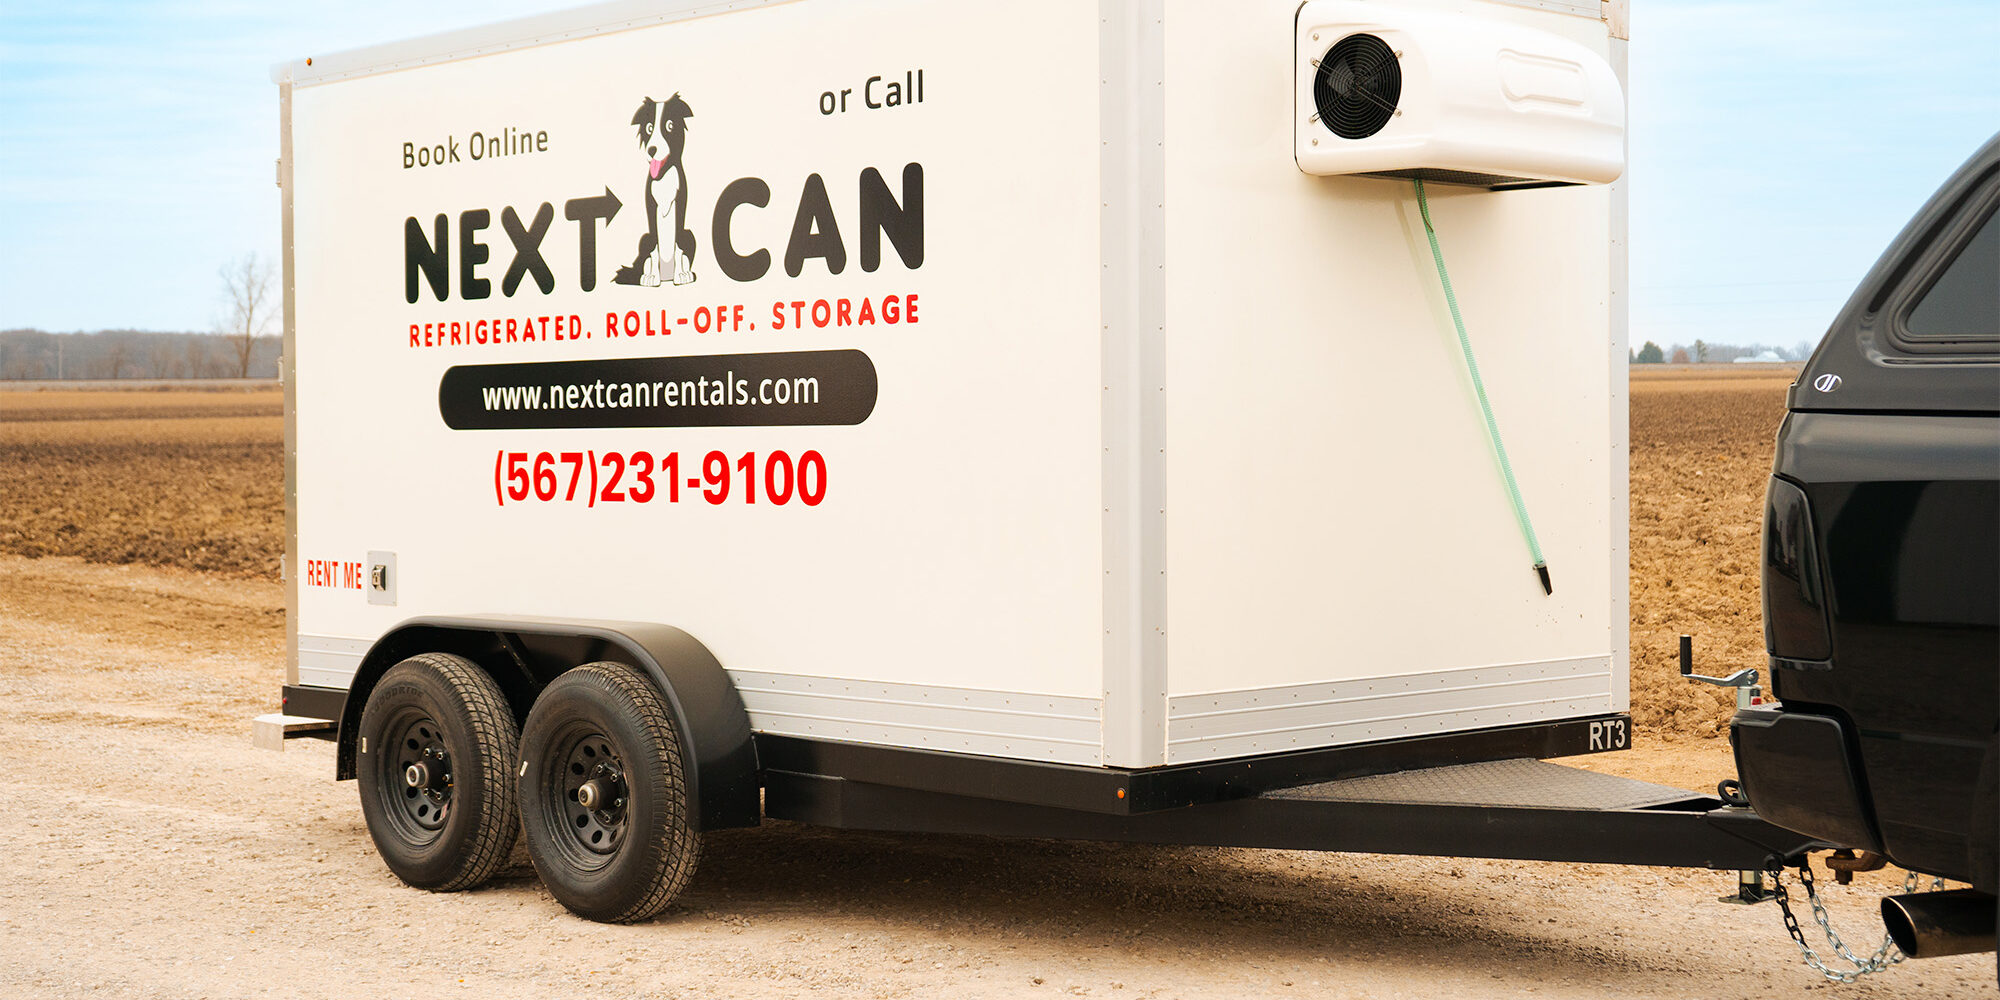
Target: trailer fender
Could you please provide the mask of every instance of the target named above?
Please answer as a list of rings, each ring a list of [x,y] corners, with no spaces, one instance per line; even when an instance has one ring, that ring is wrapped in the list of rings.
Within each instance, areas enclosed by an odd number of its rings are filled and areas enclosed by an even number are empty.
[[[415,617],[396,626],[375,642],[363,659],[348,690],[338,725],[337,779],[355,778],[359,721],[371,690],[387,670],[407,657],[424,652],[450,652],[470,659],[494,676],[506,694],[517,721],[522,721],[541,690],[563,672],[587,662],[612,660],[642,669],[667,697],[687,762],[691,811],[701,830],[754,826],[760,819],[760,782],[754,740],[742,699],[717,659],[703,644],[679,628],[651,623],[528,617]]]

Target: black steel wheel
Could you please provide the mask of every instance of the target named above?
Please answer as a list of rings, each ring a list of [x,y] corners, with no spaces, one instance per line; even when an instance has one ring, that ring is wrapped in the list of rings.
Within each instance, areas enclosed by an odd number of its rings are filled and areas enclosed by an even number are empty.
[[[469,660],[454,655],[433,653],[408,658],[389,670],[370,694],[361,719],[358,771],[362,810],[376,848],[391,871],[411,886],[439,891],[454,891],[474,887],[491,877],[505,860],[518,837],[519,825],[510,766],[518,758],[519,734],[508,704],[494,679]]]
[[[630,665],[602,661],[577,667],[552,682],[532,707],[523,734],[518,796],[528,851],[546,887],[559,902],[582,917],[607,922],[633,922],[657,915],[683,890],[696,868],[700,851],[679,735],[667,700],[646,675]]]

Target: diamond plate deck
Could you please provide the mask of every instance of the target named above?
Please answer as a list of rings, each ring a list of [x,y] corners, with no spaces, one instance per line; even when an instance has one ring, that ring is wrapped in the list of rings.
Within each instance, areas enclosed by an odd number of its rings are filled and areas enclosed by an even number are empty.
[[[1698,793],[1531,759],[1517,759],[1441,767],[1340,780],[1263,793],[1267,799],[1590,810],[1636,809],[1699,798]]]

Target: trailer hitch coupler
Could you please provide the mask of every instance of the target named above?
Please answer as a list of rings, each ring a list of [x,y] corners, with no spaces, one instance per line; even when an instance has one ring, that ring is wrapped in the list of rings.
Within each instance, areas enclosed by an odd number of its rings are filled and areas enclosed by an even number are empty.
[[[1885,897],[1881,903],[1881,911],[1889,935],[1899,949],[1910,958],[1925,958],[1995,951],[1996,926],[1995,897],[1971,888],[1949,891],[1917,893]]]

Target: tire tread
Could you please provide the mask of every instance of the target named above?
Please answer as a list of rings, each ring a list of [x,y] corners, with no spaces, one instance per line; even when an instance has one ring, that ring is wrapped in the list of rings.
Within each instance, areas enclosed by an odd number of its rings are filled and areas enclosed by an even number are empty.
[[[384,676],[382,687],[390,685],[398,671],[428,671],[463,707],[475,745],[472,752],[483,757],[480,773],[484,786],[478,796],[480,812],[472,827],[473,835],[460,854],[451,874],[436,884],[421,886],[435,892],[456,892],[476,887],[493,877],[506,862],[521,831],[511,768],[519,758],[519,732],[510,706],[495,679],[473,661],[454,654],[431,652],[408,657]]]
[[[557,684],[596,683],[635,709],[655,757],[654,761],[666,787],[652,789],[662,804],[665,822],[660,837],[649,837],[644,844],[649,860],[639,868],[645,883],[624,907],[613,912],[585,914],[605,922],[630,923],[650,918],[665,910],[690,882],[701,858],[701,838],[693,822],[689,803],[686,765],[670,704],[654,683],[636,668],[612,660],[583,664],[565,673]]]
[[[435,669],[464,698],[475,741],[482,747],[492,747],[485,770],[486,786],[480,800],[482,808],[473,842],[466,849],[459,874],[437,891],[458,891],[480,885],[496,874],[511,852],[519,833],[516,787],[510,768],[519,757],[518,736],[513,713],[495,679],[469,660],[452,654],[426,653],[416,658]]]

